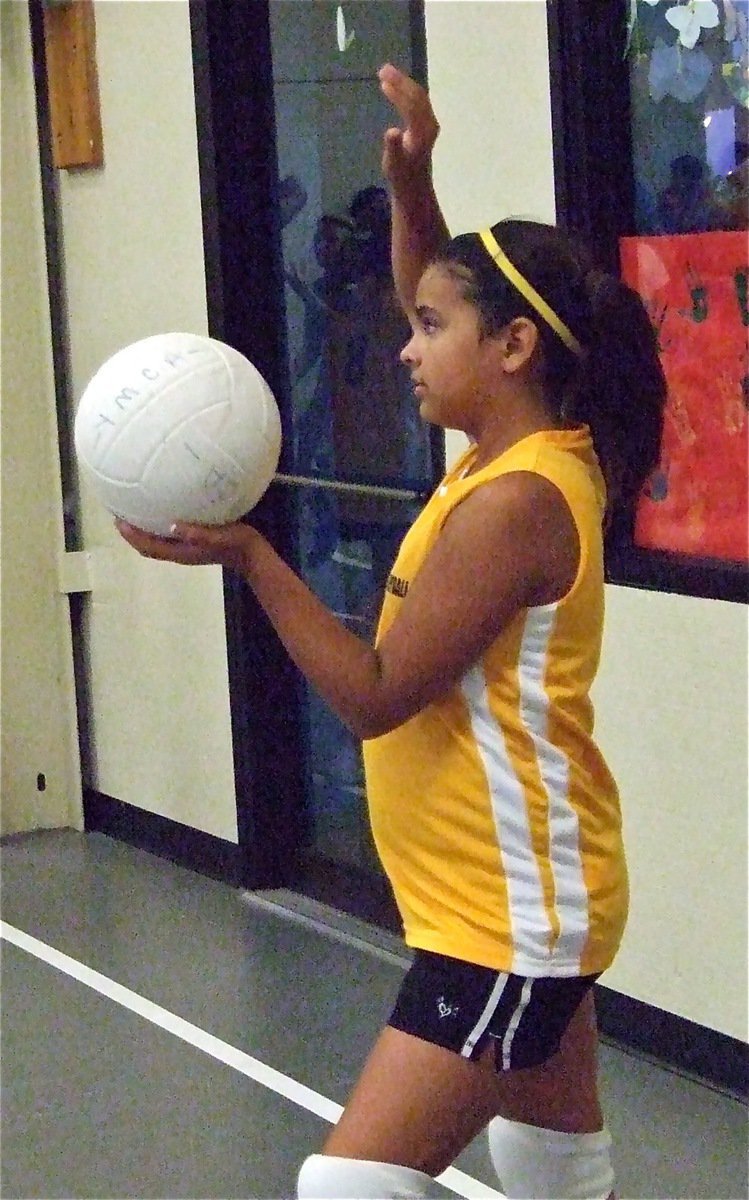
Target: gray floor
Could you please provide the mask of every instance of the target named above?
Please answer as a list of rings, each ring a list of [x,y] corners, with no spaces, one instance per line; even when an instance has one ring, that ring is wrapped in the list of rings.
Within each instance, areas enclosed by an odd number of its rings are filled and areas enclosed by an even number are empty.
[[[10,840],[2,849],[2,920],[282,1074],[342,1105],[366,1053],[386,1017],[406,961],[397,941],[384,934],[283,893],[254,898],[99,835],[63,832]],[[2,940],[2,1196],[12,1200],[52,1198],[264,1198],[292,1196],[297,1166],[325,1137],[326,1120],[305,1107],[304,1092],[288,1097],[179,1037],[33,954]],[[621,1197],[733,1200],[747,1196],[747,1113],[741,1101],[606,1044],[602,1054],[602,1090],[614,1142]],[[474,1179],[496,1187],[482,1138],[464,1152],[456,1166]]]

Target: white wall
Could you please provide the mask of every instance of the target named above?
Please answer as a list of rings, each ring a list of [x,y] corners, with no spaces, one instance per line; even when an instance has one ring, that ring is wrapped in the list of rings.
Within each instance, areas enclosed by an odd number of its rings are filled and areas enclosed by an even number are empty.
[[[743,605],[609,586],[603,664],[595,692],[599,738],[620,785],[631,874],[631,917],[620,955],[602,981],[609,987],[746,1040],[747,949],[747,613]]]
[[[747,622],[743,606],[609,586],[604,657],[595,693],[600,741],[620,782],[632,881],[631,917],[620,956],[602,981],[609,987],[740,1039],[747,1038],[746,942]],[[494,0],[490,2],[426,0],[429,84],[442,128],[435,159],[435,181],[451,229],[457,232],[513,214],[554,220],[553,177],[545,0]],[[460,435],[448,436],[451,457],[466,443]]]
[[[427,52],[429,85],[441,127],[434,160],[435,184],[450,231],[455,234],[488,226],[507,216],[554,222],[555,206],[545,0],[426,0]],[[448,429],[446,436],[448,465],[467,445],[464,435]]]
[[[79,396],[94,371],[114,350],[148,334],[173,330],[208,332],[189,18],[186,0],[153,3],[107,0],[94,5],[105,164],[102,170],[61,173],[60,187],[74,395]],[[118,799],[236,843],[237,833],[221,571],[215,567],[188,569],[141,560],[114,532],[110,518],[85,489],[82,502],[83,545],[92,553],[93,588],[86,616],[93,762],[91,786]]]
[[[27,5],[3,2],[0,6],[2,54],[2,450],[2,806],[0,831],[4,835],[66,824],[81,827],[82,814],[68,598],[58,589],[58,555],[62,546],[62,513],[38,147]],[[37,776],[44,775],[45,790],[38,790]]]

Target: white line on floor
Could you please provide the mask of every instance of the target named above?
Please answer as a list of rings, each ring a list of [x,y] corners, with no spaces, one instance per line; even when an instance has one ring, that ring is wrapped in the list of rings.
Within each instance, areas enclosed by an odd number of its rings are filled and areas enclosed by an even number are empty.
[[[5,922],[0,921],[0,937],[186,1042],[253,1079],[258,1083],[331,1123],[336,1123],[342,1112],[342,1106],[225,1042],[74,959]],[[502,1194],[456,1168],[450,1167],[439,1177],[439,1181],[459,1195],[474,1200],[502,1200]]]

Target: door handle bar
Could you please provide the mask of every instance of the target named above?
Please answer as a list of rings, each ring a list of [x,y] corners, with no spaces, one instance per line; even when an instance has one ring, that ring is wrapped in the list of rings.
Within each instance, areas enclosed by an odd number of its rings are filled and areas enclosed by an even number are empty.
[[[296,487],[310,487],[347,492],[352,494],[374,496],[385,499],[408,500],[424,501],[429,493],[400,488],[352,483],[308,476],[287,474],[277,474],[274,478],[273,482]]]

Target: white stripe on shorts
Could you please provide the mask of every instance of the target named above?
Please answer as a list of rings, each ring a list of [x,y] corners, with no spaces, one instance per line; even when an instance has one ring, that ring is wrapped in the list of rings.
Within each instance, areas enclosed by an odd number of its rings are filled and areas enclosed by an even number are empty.
[[[524,1012],[530,1001],[534,978],[525,978],[519,1002],[509,1022],[502,1044],[502,1066],[504,1070],[510,1069],[512,1043],[517,1029]]]
[[[476,1025],[469,1035],[461,1050],[461,1055],[469,1058],[478,1041],[485,1031],[495,1012],[510,976],[505,973],[499,973],[488,1001]]]

